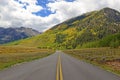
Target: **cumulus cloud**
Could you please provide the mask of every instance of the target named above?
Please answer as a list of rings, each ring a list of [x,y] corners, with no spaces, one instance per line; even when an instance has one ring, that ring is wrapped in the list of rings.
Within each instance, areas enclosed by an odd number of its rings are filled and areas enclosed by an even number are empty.
[[[0,11],[1,9],[0,14],[1,17],[0,22],[0,26],[3,27],[11,27],[24,26],[27,22],[28,24],[28,25],[32,23],[33,23],[33,19],[36,19],[34,20],[38,19],[37,16],[33,15],[32,12],[38,11],[42,9],[42,7],[41,6],[37,6],[36,4],[32,4],[36,2],[33,2],[33,0],[31,0],[31,3],[30,0],[26,1],[28,0],[25,1],[29,4],[27,9],[26,9],[22,7],[26,5],[22,4],[19,3],[19,2],[12,0],[2,0],[4,1],[0,2]],[[30,27],[28,26],[26,25],[26,27]],[[24,1],[26,0],[22,0]]]
[[[60,17],[60,20],[63,19],[61,20],[65,19],[80,15],[81,14],[95,10],[97,10],[105,7],[109,7],[114,8],[118,10],[119,10],[119,6],[120,7],[118,4],[120,4],[120,1],[116,0],[99,0],[101,1],[95,0],[77,0],[73,2],[67,2],[63,0],[62,1],[58,0],[60,1],[56,1],[55,3],[49,3],[48,5],[51,9],[51,11],[56,11],[56,14],[54,14],[58,17]]]
[[[31,13],[41,11],[43,9],[44,9],[41,5],[37,5],[37,0],[0,0],[0,27],[19,27],[23,26],[24,27],[28,27],[36,29],[40,31],[43,31],[61,22],[65,21],[65,20],[82,14],[88,12],[95,10],[96,10],[100,9],[104,7],[108,7],[113,8],[120,11],[120,0],[88,0],[75,0],[72,2],[67,2],[67,0],[48,0],[50,1],[47,5],[46,3],[47,9],[48,9],[54,13],[49,15],[50,16],[42,17]]]

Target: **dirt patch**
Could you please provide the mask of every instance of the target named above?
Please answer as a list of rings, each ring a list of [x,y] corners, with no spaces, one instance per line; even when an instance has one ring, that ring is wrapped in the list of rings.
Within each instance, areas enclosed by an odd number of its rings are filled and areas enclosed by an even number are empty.
[[[110,66],[111,68],[112,66],[115,70],[119,70],[120,72],[120,60],[114,60],[110,61],[107,61],[106,64]]]

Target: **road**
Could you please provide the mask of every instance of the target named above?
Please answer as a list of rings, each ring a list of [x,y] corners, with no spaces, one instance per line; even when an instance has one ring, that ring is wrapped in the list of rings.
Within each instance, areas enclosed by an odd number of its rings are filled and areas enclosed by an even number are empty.
[[[24,63],[17,65],[13,66],[10,68],[6,69],[2,71],[0,71],[0,80],[120,80],[120,77],[109,72],[103,70],[97,67],[92,65],[76,59],[63,53],[59,51],[58,51],[54,54],[52,54],[52,55],[45,58],[44,58],[30,62]]]

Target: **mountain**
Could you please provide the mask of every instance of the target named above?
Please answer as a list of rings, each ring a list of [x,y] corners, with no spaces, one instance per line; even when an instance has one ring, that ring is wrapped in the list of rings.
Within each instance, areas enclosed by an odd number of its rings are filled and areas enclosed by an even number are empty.
[[[84,14],[71,19],[67,20],[64,22],[52,27],[52,28],[43,33],[43,34],[33,37],[18,41],[8,44],[11,45],[20,45],[29,46],[33,46],[41,48],[49,48],[66,49],[70,49],[79,48],[83,46],[83,45],[91,42],[95,42],[101,40],[106,37],[110,35],[114,35],[115,34],[120,33],[120,12],[117,11],[113,9],[109,8],[104,8],[98,11],[95,11],[87,13]]]
[[[26,28],[22,27],[18,28],[4,28],[0,27],[0,44],[1,44],[13,41],[26,38],[34,36],[39,34],[39,32],[31,28]]]

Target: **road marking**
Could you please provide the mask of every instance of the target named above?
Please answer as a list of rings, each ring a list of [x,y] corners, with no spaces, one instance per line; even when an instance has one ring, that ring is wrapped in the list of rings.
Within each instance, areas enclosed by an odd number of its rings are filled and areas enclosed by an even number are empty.
[[[59,56],[60,62],[60,80],[63,80],[63,76],[62,69],[61,58]]]
[[[56,76],[56,80],[63,80],[62,67],[60,55],[59,54],[57,65],[57,69]]]
[[[59,80],[59,59],[58,57],[57,67],[56,78],[56,80]]]

